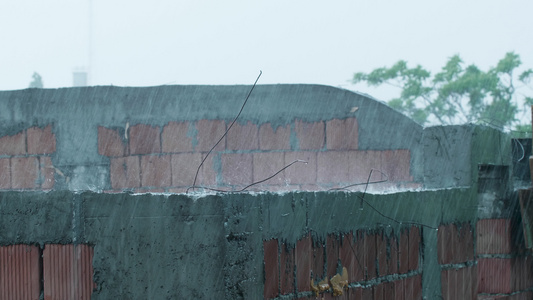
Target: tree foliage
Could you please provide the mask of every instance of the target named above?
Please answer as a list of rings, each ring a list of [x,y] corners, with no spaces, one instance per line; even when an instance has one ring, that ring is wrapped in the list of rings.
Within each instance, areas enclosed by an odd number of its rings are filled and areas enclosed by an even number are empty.
[[[32,80],[30,83],[29,87],[32,88],[43,88],[43,82],[41,76],[36,72],[34,72],[32,76]]]
[[[449,58],[444,67],[434,75],[419,65],[413,68],[408,67],[407,62],[402,60],[390,67],[377,68],[369,73],[356,73],[351,81],[355,84],[364,82],[370,86],[379,86],[383,84],[390,84],[400,89],[399,97],[389,100],[388,105],[402,112],[423,125],[431,121],[443,124],[452,124],[468,122],[486,122],[502,128],[508,128],[519,124],[518,113],[526,111],[528,105],[533,105],[533,98],[527,97],[519,98],[516,92],[515,82],[519,82],[522,86],[527,85],[533,77],[533,71],[529,69],[522,72],[517,76],[517,70],[521,64],[520,56],[510,51],[496,65],[485,72],[474,65],[466,66],[458,54]]]

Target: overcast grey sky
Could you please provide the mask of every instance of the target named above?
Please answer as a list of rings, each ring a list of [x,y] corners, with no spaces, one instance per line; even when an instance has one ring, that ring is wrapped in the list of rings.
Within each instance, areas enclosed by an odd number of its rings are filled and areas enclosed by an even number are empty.
[[[380,99],[380,91],[368,91],[362,86],[352,86],[347,83],[354,72],[371,70],[404,59],[411,65],[420,64],[435,72],[454,54],[460,54],[466,63],[474,63],[483,68],[495,65],[509,50],[520,54],[525,67],[533,69],[533,41],[530,33],[533,27],[533,1],[463,1],[450,0],[442,1],[413,0],[395,1],[267,1],[93,0],[18,0],[4,2],[0,11],[0,90],[21,89],[29,85],[33,72],[40,72],[46,88],[72,86],[72,70],[77,67],[90,68],[90,85],[144,86],[170,84],[252,84],[261,69],[264,73],[259,83],[313,83],[331,85],[368,92]]]

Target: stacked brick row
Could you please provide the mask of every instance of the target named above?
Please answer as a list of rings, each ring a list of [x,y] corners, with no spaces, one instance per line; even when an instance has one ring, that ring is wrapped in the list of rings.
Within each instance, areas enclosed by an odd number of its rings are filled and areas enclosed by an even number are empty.
[[[40,295],[44,295],[44,299],[90,299],[93,290],[96,286],[92,279],[93,271],[92,263],[94,250],[91,246],[81,244],[73,245],[45,244],[42,250],[37,245],[18,245],[0,246],[0,299],[39,299]]]
[[[477,222],[476,233],[476,245],[478,276],[478,299],[533,299],[533,257],[530,252],[525,251],[523,242],[517,242],[519,237],[518,228],[519,224],[514,223],[512,219],[482,219]]]
[[[443,299],[512,299],[519,300],[532,298],[533,278],[533,256],[524,250],[523,243],[517,241],[517,228],[512,226],[519,226],[512,223],[512,219],[482,219],[477,222],[475,242],[472,226],[468,223],[440,225],[438,235],[438,259],[441,266],[441,286]]]
[[[476,299],[477,291],[477,271],[474,254],[474,236],[472,226],[468,223],[463,223],[455,224],[453,223],[439,226],[438,231],[438,261],[441,266],[441,285],[442,299]]]
[[[405,149],[395,150],[358,150],[358,123],[354,117],[341,120],[306,122],[297,119],[294,123],[276,127],[269,123],[255,124],[248,122],[244,124],[235,123],[224,137],[230,123],[220,120],[200,120],[192,122],[170,122],[162,127],[142,124],[120,128],[98,127],[98,144],[99,154],[110,158],[110,174],[112,190],[121,190],[181,192],[193,184],[198,167],[217,141],[222,140],[205,161],[198,175],[196,184],[204,187],[237,190],[271,176],[296,160],[306,161],[295,163],[271,179],[253,186],[251,190],[320,190],[366,182],[372,169],[378,170],[373,172],[371,181],[388,180],[379,187],[403,184],[412,184],[413,179],[410,173],[410,151]]]
[[[52,126],[49,125],[43,128],[33,127],[21,131],[14,135],[7,135],[0,138],[0,190],[28,190],[48,190],[53,188],[55,182],[54,177],[55,170],[52,163],[51,156],[56,150],[56,139],[54,133],[52,133]]]
[[[332,277],[342,272],[343,267],[347,269],[348,287],[344,289],[342,296],[334,297],[331,289],[320,293],[321,297],[341,299],[422,299],[422,294],[420,250],[421,244],[421,236],[419,227],[412,227],[402,230],[398,235],[392,234],[388,236],[381,232],[372,232],[362,230],[341,235],[329,235],[325,241],[318,240],[309,235],[305,236],[293,245],[274,239],[263,241],[265,274],[264,299],[270,299],[282,296],[287,296],[302,299],[315,299],[312,289],[311,280],[315,286],[325,279],[328,283]]]

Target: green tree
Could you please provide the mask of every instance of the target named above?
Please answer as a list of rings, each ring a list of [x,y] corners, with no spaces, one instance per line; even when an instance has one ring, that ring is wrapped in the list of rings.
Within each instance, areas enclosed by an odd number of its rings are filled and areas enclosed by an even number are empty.
[[[351,81],[355,84],[363,82],[370,86],[379,86],[383,84],[388,84],[398,87],[401,91],[399,97],[389,100],[388,105],[407,115],[423,125],[430,121],[442,124],[453,124],[469,122],[486,122],[501,128],[508,128],[513,127],[522,129],[527,128],[518,120],[517,115],[529,111],[528,105],[533,105],[533,98],[522,96],[520,100],[514,83],[519,82],[522,86],[527,85],[533,76],[533,72],[530,68],[516,76],[517,70],[521,64],[520,56],[510,51],[496,66],[484,71],[473,65],[466,66],[458,54],[450,57],[440,72],[432,76],[430,72],[419,65],[414,68],[408,67],[407,62],[402,60],[390,67],[377,68],[369,73],[356,73]]]
[[[32,76],[32,80],[30,83],[29,87],[32,88],[43,88],[43,84],[42,77],[36,72],[34,72]]]

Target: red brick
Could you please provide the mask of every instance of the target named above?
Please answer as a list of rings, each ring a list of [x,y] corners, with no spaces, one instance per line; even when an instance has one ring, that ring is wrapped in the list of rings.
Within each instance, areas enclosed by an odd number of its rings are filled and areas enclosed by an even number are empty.
[[[200,153],[180,153],[171,155],[172,181],[172,186],[186,186],[188,187],[193,185],[195,175],[205,155]],[[212,186],[216,185],[216,175],[214,168],[213,156],[209,156],[204,162],[198,173],[196,181],[196,186]]]
[[[141,156],[141,187],[164,187],[171,186],[171,155],[164,155],[160,156],[154,155],[147,155],[145,156]]]
[[[54,187],[55,181],[55,170],[54,168],[50,157],[41,157],[39,158],[40,164],[40,176],[41,188],[47,190],[47,189],[51,189]]]
[[[75,245],[71,244],[64,245],[54,244],[46,244],[42,252],[42,279],[44,286],[42,290],[44,299],[90,299],[92,291],[96,286],[92,279],[93,275],[93,268],[92,263],[94,255],[94,250],[91,246],[80,244]]]
[[[482,219],[477,222],[476,231],[476,250],[478,254],[507,254],[511,253],[513,249],[511,233],[511,219]]]
[[[293,164],[285,170],[285,179],[288,184],[312,184],[316,183],[317,177],[317,161],[315,152],[285,152],[285,166],[290,164],[298,160],[305,161],[303,162],[297,162]]]
[[[343,290],[343,294],[338,296],[333,296],[333,293],[328,293],[322,294],[325,296],[324,299],[341,300],[361,300],[362,298],[362,290],[359,286],[358,288],[344,288]],[[320,299],[322,298],[313,297],[309,299],[317,300],[315,299]]]
[[[279,272],[278,249],[278,239],[273,239],[271,240],[263,242],[265,274],[264,295],[264,299],[277,297],[279,292]]]
[[[324,265],[325,261],[324,260],[324,256],[325,248],[322,242],[318,241],[318,242],[314,241],[312,250],[313,252],[313,260],[312,265],[313,277],[317,283],[320,279],[324,278]]]
[[[222,177],[224,184],[230,185],[243,186],[250,185],[253,181],[253,161],[252,154],[248,153],[238,154],[240,153],[233,153],[229,154],[221,154]]]
[[[283,295],[295,292],[295,288],[294,281],[295,281],[294,274],[295,259],[294,248],[284,244],[281,245],[280,266],[280,274],[281,294]]]
[[[419,266],[419,247],[421,239],[420,235],[420,231],[418,227],[412,226],[409,231],[408,241],[409,243],[409,256],[408,269],[411,271],[417,270]]]
[[[379,170],[381,165],[381,151],[326,151],[317,153],[318,168],[317,169],[317,179],[318,183],[327,183],[334,184],[341,187],[356,184],[363,190],[367,182],[377,182],[386,179]],[[371,174],[370,181],[368,179]]]
[[[110,176],[112,188],[114,189],[135,188],[140,187],[140,160],[138,156],[130,156],[122,158],[112,158],[110,164]]]
[[[0,155],[21,155],[26,154],[26,140],[25,142],[26,136],[23,130],[22,132],[19,133],[12,136],[4,136],[0,138]]]
[[[291,131],[289,125],[283,126],[279,126],[274,129],[270,123],[264,123],[259,128],[259,149],[264,150],[287,150],[291,149],[290,142],[290,137]]]
[[[304,122],[300,120],[295,120],[295,128],[296,136],[298,140],[298,150],[316,150],[324,148],[325,133],[324,122],[320,121],[311,123]]]
[[[98,128],[98,151],[100,155],[111,157],[123,157],[126,153],[126,145],[123,141],[122,137],[121,137],[118,129],[111,129],[100,126]]]
[[[390,250],[390,256],[388,262],[388,273],[391,274],[396,274],[399,272],[398,265],[399,252],[398,247],[398,241],[396,237],[391,235],[390,240],[389,238]]]
[[[358,121],[354,118],[348,118],[343,120],[335,119],[326,122],[326,130],[327,150],[344,150],[349,149],[354,150],[358,148]]]
[[[448,273],[448,288],[447,286],[448,291],[447,293],[453,300],[461,298],[465,295],[463,289],[462,291],[463,283],[463,274],[461,270],[462,269],[451,269]]]
[[[150,125],[143,124],[140,124],[130,127],[129,132],[129,136],[130,140],[129,142],[130,154],[148,154],[159,153],[161,152],[160,137],[160,128],[157,126],[153,127]]]
[[[255,150],[259,148],[258,135],[258,129],[257,125],[252,123],[249,121],[245,124],[240,124],[237,122],[233,124],[227,135],[227,149],[232,150]]]
[[[55,136],[52,132],[52,127],[53,126],[49,125],[42,129],[37,127],[28,128],[27,133],[27,145],[29,154],[50,154],[56,152],[56,140]]]
[[[189,129],[189,122],[169,122],[163,129],[161,136],[162,142],[162,152],[166,153],[189,152],[193,151],[192,138],[193,137],[188,135]]]
[[[397,280],[393,282],[395,289],[395,300],[410,300],[409,298],[405,297],[405,279],[401,279],[403,280]]]
[[[346,185],[347,183],[351,183],[350,178],[350,160],[348,152],[342,151],[328,151],[324,152],[319,152],[317,155],[317,183],[326,183]]]
[[[514,291],[520,290],[524,289],[525,284],[525,276],[520,275],[524,275],[522,269],[524,269],[523,266],[524,263],[522,257],[514,257],[511,261],[511,289]]]
[[[38,181],[39,165],[37,157],[16,157],[11,159],[11,165],[12,187],[14,189],[32,189],[38,187]]]
[[[311,268],[312,248],[312,241],[310,235],[308,235],[297,241],[296,248],[296,268],[297,292],[310,291]]]
[[[382,162],[381,167],[384,173],[388,175],[388,180],[393,182],[400,181],[412,181],[413,179],[410,173],[410,151],[405,149],[406,150],[388,150],[382,152]]]
[[[468,267],[470,281],[469,285],[471,285],[471,290],[470,296],[471,294],[471,299],[475,299],[475,298],[478,293],[478,289],[477,285],[478,281],[478,276],[477,265],[470,267]]]
[[[365,231],[360,230],[356,232],[356,239],[354,247],[358,260],[358,265],[359,263],[361,269],[357,271],[355,278],[358,282],[365,279],[366,267],[365,262],[366,264],[367,255],[365,245],[365,238],[366,234]]]
[[[402,274],[407,273],[409,269],[409,248],[408,235],[408,231],[404,229],[402,229],[400,234],[399,243],[399,273]]]
[[[326,253],[327,259],[326,257],[327,267],[327,275],[329,279],[337,273],[337,268],[339,257],[339,243],[338,236],[331,234],[332,235],[328,235],[327,239],[326,248]]]
[[[455,293],[449,293],[449,286],[453,285],[450,281],[450,279],[452,279],[452,283],[454,278],[450,278],[452,270],[448,269],[446,270],[442,270],[441,273],[441,289],[442,299],[445,300],[455,300]]]
[[[478,293],[508,293],[512,292],[511,285],[511,274],[512,270],[510,258],[479,258],[477,267],[478,273]]]
[[[373,299],[373,288],[371,287],[367,287],[369,288],[363,288],[362,291],[362,299]]]
[[[533,286],[533,260],[532,256],[521,256],[512,259],[512,264],[511,269],[512,267],[511,280],[512,280],[511,285],[513,290],[516,291],[528,289]]]
[[[387,237],[382,233],[381,233],[376,236],[376,245],[378,268],[378,276],[383,276],[388,275],[388,268],[387,261],[388,263],[387,254]]]
[[[284,153],[280,152],[270,152],[266,153],[253,153],[253,181],[255,182],[264,180],[270,177],[279,171],[283,169],[284,165]],[[265,182],[265,184],[285,185],[285,179],[283,170],[279,174]]]
[[[213,151],[223,151],[226,146],[226,137],[224,134],[226,130],[226,126],[225,121],[221,120],[200,120],[196,122],[197,134],[197,143],[194,150],[198,152],[207,152],[223,137],[221,141],[215,148]]]
[[[395,292],[395,286],[393,282],[386,282],[384,283],[383,284],[383,300],[396,299]]]
[[[10,159],[8,158],[0,158],[0,189],[10,189],[11,187],[11,176]]]
[[[469,261],[474,259],[474,244],[473,231],[471,225],[468,223],[462,223],[458,229],[459,239],[459,244],[461,248],[460,254],[460,262],[464,262]]]
[[[376,234],[366,234],[364,239],[365,257],[364,259],[365,263],[366,275],[366,279],[369,280],[377,277],[377,273],[376,262],[377,258],[376,253]]]
[[[361,188],[365,188],[364,183],[365,185],[368,181],[371,185],[374,182],[378,182],[387,179],[382,170],[381,172],[382,164],[382,151],[348,151],[349,167],[349,182],[354,183],[362,183]]]
[[[346,299],[349,300],[364,300],[363,295],[363,288],[359,287],[354,287],[356,288],[349,288],[347,294]]]
[[[384,297],[384,295],[383,284],[378,284],[373,287],[373,299],[376,300],[385,300]]]
[[[405,297],[406,299],[410,299],[417,300],[422,299],[422,280],[421,275],[415,275],[417,276],[407,277],[405,280]]]
[[[364,272],[363,267],[361,263],[364,261],[364,257],[363,252],[356,252],[361,248],[355,246],[356,242],[354,241],[353,232],[348,234],[344,235],[340,249],[340,255],[341,265],[347,268],[349,282],[355,282],[360,281],[364,279],[363,272]]]
[[[464,224],[449,224],[444,227],[440,242],[440,249],[442,253],[442,263],[447,264],[468,262],[469,259],[473,259],[473,238],[472,233],[468,232],[470,227]]]
[[[472,266],[464,268],[458,270],[462,272],[462,288],[461,295],[462,293],[464,299],[475,299],[475,298],[477,294],[477,267],[475,266]]]
[[[448,224],[446,225],[440,225],[438,229],[437,235],[438,259],[439,264],[450,264],[454,262],[454,255],[456,244],[456,239],[457,235],[456,232],[456,228],[454,224]]]
[[[40,275],[40,260],[41,254],[38,246],[34,245],[14,244],[16,245],[0,246],[0,288],[0,292],[2,300],[21,299],[39,299],[40,287],[42,287]],[[19,229],[13,228],[14,232]]]

